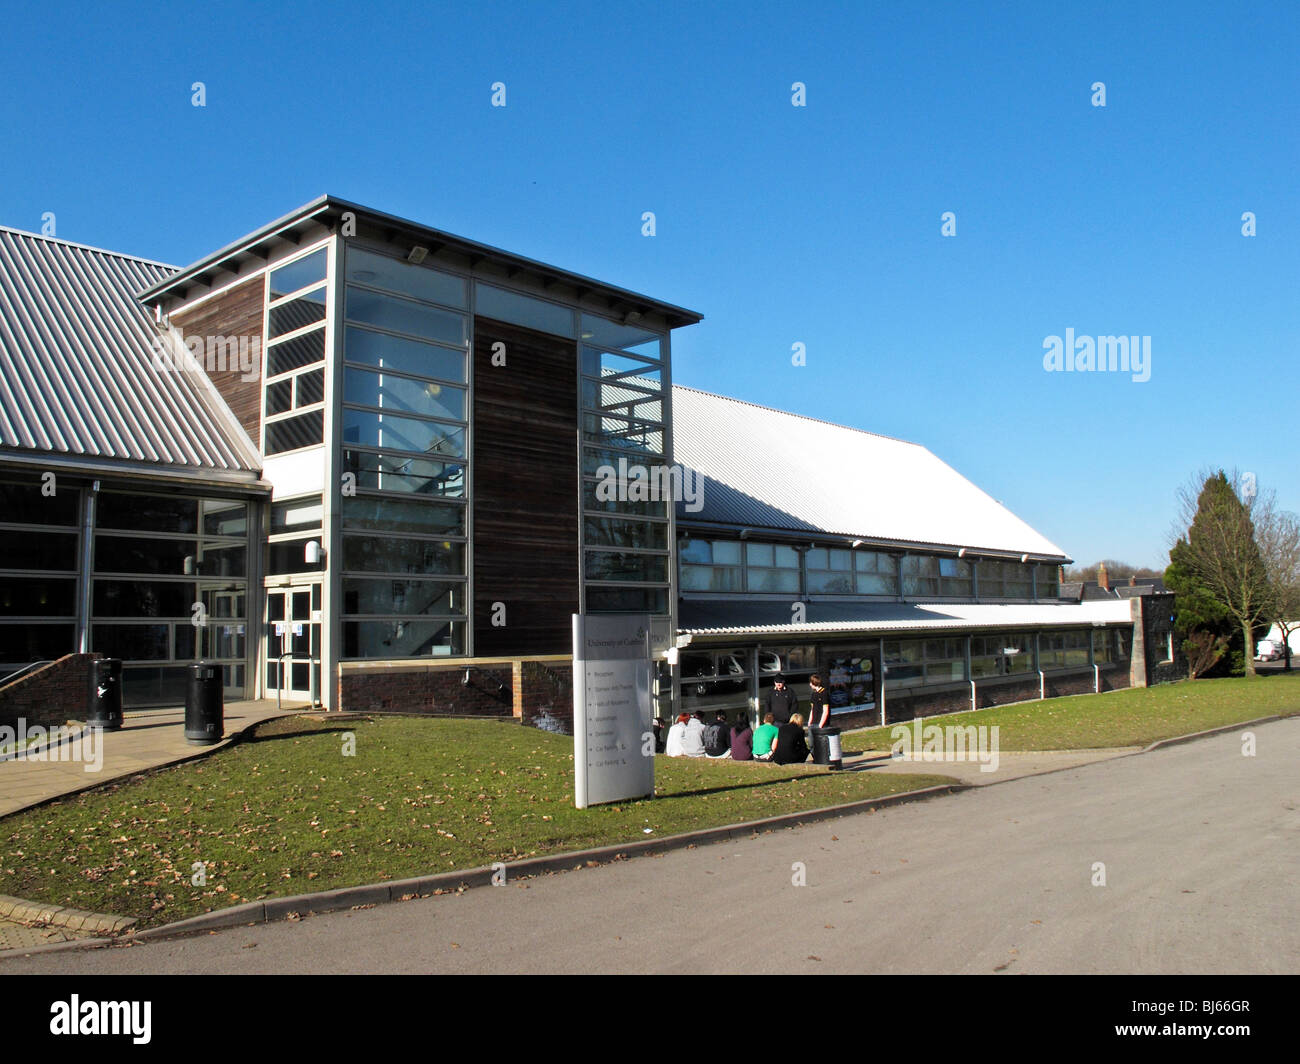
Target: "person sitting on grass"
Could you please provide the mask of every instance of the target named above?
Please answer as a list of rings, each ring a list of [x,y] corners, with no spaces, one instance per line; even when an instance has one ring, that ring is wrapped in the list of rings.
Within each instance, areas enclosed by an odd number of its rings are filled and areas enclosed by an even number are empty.
[[[764,715],[764,722],[753,732],[752,751],[755,760],[771,760],[773,745],[778,735],[778,729],[774,722],[774,715],[771,711]]]
[[[681,713],[668,731],[665,744],[665,756],[674,757],[684,756],[683,749],[683,741],[686,731],[686,723],[689,719],[689,714]]]
[[[753,732],[747,715],[738,717],[736,722],[730,731],[730,744],[731,756],[733,760],[751,760],[753,756],[752,746]]]
[[[773,763],[784,765],[789,764],[801,764],[806,760],[810,752],[804,736],[802,714],[796,713],[791,716],[790,723],[780,726],[773,748],[772,759]]]
[[[691,716],[687,716],[683,726],[684,730],[681,740],[681,751],[680,756],[691,757],[705,757],[706,753],[703,742],[704,725],[699,712]]]
[[[713,722],[705,726],[702,736],[706,755],[711,758],[718,759],[730,757],[730,732],[724,711],[718,710]]]

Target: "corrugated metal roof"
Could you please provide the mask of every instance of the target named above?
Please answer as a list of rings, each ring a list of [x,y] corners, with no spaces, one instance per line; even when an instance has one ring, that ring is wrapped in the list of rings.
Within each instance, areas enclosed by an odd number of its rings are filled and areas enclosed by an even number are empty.
[[[0,456],[7,450],[127,460],[204,471],[256,472],[229,425],[199,397],[197,385],[184,373],[159,369],[154,362],[155,327],[136,294],[175,272],[173,267],[37,235],[0,227]]]
[[[960,630],[1010,630],[1018,628],[1049,628],[1127,623],[1132,618],[1129,599],[1077,603],[960,603],[952,604],[807,602],[808,624],[789,624],[790,606],[785,602],[744,602],[732,600],[687,600],[680,606],[679,631],[694,636],[795,637],[841,633],[853,633]]]
[[[1062,550],[920,445],[675,385],[672,390],[675,462],[702,475],[703,509],[692,514],[678,503],[678,520],[918,544],[930,544],[1068,560]]]

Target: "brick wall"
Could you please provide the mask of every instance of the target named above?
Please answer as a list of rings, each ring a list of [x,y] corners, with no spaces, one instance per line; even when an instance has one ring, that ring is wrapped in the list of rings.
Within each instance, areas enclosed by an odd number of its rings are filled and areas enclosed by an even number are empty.
[[[1177,637],[1173,636],[1173,660],[1169,662],[1162,661],[1174,629],[1175,598],[1174,594],[1155,594],[1138,598],[1143,645],[1147,650],[1145,663],[1145,679],[1148,686],[1188,678],[1188,664]]]
[[[468,684],[462,683],[466,666],[449,664],[384,666],[342,672],[339,676],[337,706],[340,710],[354,712],[380,712],[387,711],[445,716],[513,716],[512,664],[472,665]]]
[[[48,665],[0,687],[0,725],[14,726],[20,717],[25,719],[29,726],[36,725],[47,727],[62,724],[68,720],[84,719],[88,706],[88,693],[90,662],[99,657],[99,653],[67,655]]]

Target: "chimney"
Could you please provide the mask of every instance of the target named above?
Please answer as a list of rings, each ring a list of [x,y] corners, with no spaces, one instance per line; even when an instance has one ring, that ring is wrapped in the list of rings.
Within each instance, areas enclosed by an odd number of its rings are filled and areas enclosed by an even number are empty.
[[[1105,591],[1110,591],[1109,579],[1104,562],[1098,565],[1097,580],[1098,586]]]

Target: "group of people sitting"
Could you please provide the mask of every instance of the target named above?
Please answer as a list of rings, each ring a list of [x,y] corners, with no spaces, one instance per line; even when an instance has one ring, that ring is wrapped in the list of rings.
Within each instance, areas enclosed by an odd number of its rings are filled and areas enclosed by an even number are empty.
[[[804,732],[802,714],[792,713],[788,722],[777,725],[773,712],[766,713],[762,724],[753,729],[747,717],[740,716],[733,725],[728,725],[725,713],[719,709],[711,723],[705,723],[703,712],[680,714],[659,745],[663,722],[661,718],[655,721],[656,748],[670,757],[700,757],[720,759],[769,761],[776,764],[799,764],[805,762],[810,752]]]

